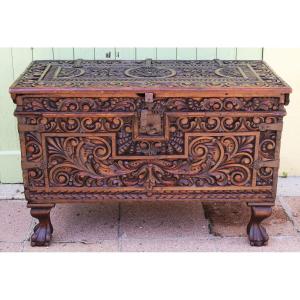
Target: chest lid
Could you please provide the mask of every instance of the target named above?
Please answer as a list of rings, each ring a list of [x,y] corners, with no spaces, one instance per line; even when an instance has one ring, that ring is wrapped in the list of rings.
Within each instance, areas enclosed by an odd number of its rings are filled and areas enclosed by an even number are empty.
[[[33,61],[25,71],[10,88],[10,94],[41,93],[51,93],[81,91],[94,91],[98,92],[109,91],[135,91],[139,92],[170,91],[192,91],[196,92],[211,91],[228,91],[232,90],[244,92],[263,91],[273,91],[277,93],[290,93],[291,89],[282,79],[275,74],[265,62],[249,60],[188,60],[155,60],[148,59],[135,61],[125,60],[69,60]]]

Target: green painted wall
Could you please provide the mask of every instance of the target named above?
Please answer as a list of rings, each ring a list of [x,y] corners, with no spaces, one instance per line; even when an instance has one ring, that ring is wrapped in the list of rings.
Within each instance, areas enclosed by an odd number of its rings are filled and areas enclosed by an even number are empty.
[[[21,168],[20,163],[20,154],[16,118],[12,115],[15,107],[10,97],[8,91],[10,85],[24,70],[32,60],[55,59],[76,59],[80,58],[85,59],[143,59],[147,58],[160,59],[212,59],[216,58],[223,59],[262,59],[263,52],[261,48],[0,48],[0,182],[5,183],[13,183],[22,182]]]

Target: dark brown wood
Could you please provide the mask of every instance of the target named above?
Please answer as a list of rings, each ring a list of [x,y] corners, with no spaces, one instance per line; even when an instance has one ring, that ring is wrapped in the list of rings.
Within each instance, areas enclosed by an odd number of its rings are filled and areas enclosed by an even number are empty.
[[[53,205],[57,203],[74,203],[127,200],[164,201],[190,200],[209,201],[240,201],[272,205],[276,196],[276,187],[279,163],[280,140],[285,109],[291,89],[262,61],[91,61],[78,60],[74,61],[35,61],[12,86],[10,91],[17,106],[15,114],[18,118],[18,127],[20,135],[25,193],[29,205],[36,205],[32,212],[41,219],[32,244],[47,244],[51,231],[51,223],[45,208],[39,209],[40,204]],[[261,229],[257,217],[253,218],[251,227],[256,228]]]
[[[269,239],[269,237],[266,231],[266,230],[261,224],[262,221],[270,216],[271,216],[272,211],[272,207],[270,206],[251,206],[251,218],[249,223],[247,227],[247,232],[251,246],[262,246],[266,245]]]
[[[53,206],[54,205],[50,206],[35,206],[31,208],[31,213],[32,217],[38,219],[39,223],[34,227],[34,231],[31,237],[31,245],[34,246],[48,246],[50,242],[52,235],[53,231],[53,227],[51,223],[50,216],[50,212]]]
[[[13,95],[33,93],[37,94],[50,93],[56,93],[59,89],[59,93],[78,93],[113,92],[118,94],[125,91],[131,91],[144,93],[153,91],[162,92],[212,92],[224,92],[224,88],[229,92],[249,93],[253,92],[269,92],[281,94],[287,94],[291,92],[291,88],[273,72],[264,61],[241,61],[233,60],[224,61],[216,59],[214,60],[201,60],[195,61],[184,60],[156,61],[148,60],[147,65],[145,61],[121,61],[117,60],[107,61],[76,60],[72,61],[34,61],[16,82],[11,86],[10,91]]]

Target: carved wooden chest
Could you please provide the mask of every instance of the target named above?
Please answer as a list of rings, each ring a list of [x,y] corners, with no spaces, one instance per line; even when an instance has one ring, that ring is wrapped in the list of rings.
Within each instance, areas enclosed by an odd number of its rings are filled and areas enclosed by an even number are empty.
[[[17,117],[21,144],[22,164],[26,198],[31,209],[31,215],[39,220],[31,239],[32,245],[41,246],[48,245],[53,229],[50,220],[50,210],[57,203],[81,203],[85,202],[138,200],[149,201],[176,201],[192,199],[202,201],[245,201],[251,206],[252,214],[247,230],[251,245],[260,246],[266,244],[268,236],[260,222],[271,214],[271,209],[276,195],[281,131],[291,88],[286,84],[262,61],[148,61],[34,61],[12,86],[10,92],[17,107],[15,113]]]

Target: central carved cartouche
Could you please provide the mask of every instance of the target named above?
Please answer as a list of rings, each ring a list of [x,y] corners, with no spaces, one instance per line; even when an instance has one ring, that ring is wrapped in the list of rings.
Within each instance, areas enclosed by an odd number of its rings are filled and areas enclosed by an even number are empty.
[[[176,75],[176,71],[172,69],[159,67],[149,66],[144,66],[142,67],[132,68],[125,70],[125,75],[136,78],[166,78],[171,77]]]

